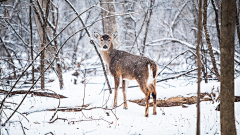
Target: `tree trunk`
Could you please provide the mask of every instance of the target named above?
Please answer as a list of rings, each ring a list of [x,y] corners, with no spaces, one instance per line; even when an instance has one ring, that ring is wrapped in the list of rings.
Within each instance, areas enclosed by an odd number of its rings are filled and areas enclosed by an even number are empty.
[[[35,9],[35,17],[38,33],[40,39],[39,44],[40,42],[40,49],[41,51],[43,47],[44,48],[47,42],[47,22],[49,10],[49,6],[50,0],[41,0],[38,2],[37,0],[37,3],[38,6],[35,5],[36,3],[32,3],[35,4],[33,5]],[[40,58],[40,73],[42,73],[43,75],[41,77],[41,89],[44,89],[45,87],[45,77],[44,73],[43,73],[45,65],[45,51],[42,51]]]
[[[239,12],[236,7],[236,24],[237,32],[239,47],[240,45],[240,32],[239,19],[238,14],[239,16]]]
[[[143,56],[145,52],[145,46],[147,38],[149,26],[152,13],[152,9],[154,2],[154,0],[150,0],[150,2],[149,11],[145,14],[149,14],[148,17],[148,19],[146,27],[145,34],[143,42],[143,46],[141,56]]]
[[[31,53],[31,59],[33,62],[34,57],[33,59],[33,33],[32,29],[33,31],[32,26],[32,7],[31,6],[32,0],[30,0],[29,13],[29,19],[30,33],[30,39]],[[34,84],[34,64],[32,64],[32,84]]]
[[[234,50],[235,31],[236,7],[236,1],[234,0],[223,0],[222,3],[222,10],[221,31],[221,42],[220,46],[221,54],[220,53],[221,59],[220,57],[221,64],[220,62],[221,70],[221,80],[220,93],[221,99],[220,108],[220,112],[221,134],[224,135],[236,135],[235,119],[234,114]]]
[[[204,0],[204,4],[203,9],[204,9],[203,16],[203,24],[205,32],[206,40],[208,48],[212,63],[214,72],[215,72],[216,76],[218,80],[219,81],[220,81],[220,77],[217,66],[216,65],[215,57],[214,56],[211,43],[210,40],[210,36],[208,32],[207,25],[207,6],[208,6],[207,4],[208,0]]]
[[[59,81],[60,90],[61,88],[62,90],[64,86],[62,74],[62,68],[60,59],[58,54],[56,54],[55,58],[56,56],[56,60],[57,70]],[[58,19],[58,9],[56,9],[57,11],[56,22],[55,19],[54,11],[52,14],[53,20],[53,24],[55,24],[55,28],[53,32],[53,34],[54,38],[57,34]],[[55,47],[55,52],[56,50],[55,54],[57,52],[58,48],[57,38],[56,37],[54,41]]]
[[[124,46],[131,46],[134,44],[135,36],[136,38],[135,33],[136,23],[130,15],[125,15],[122,17],[123,25],[123,34]],[[134,12],[134,10],[135,2],[134,2],[131,0],[122,0],[118,2],[124,3],[123,6],[122,10],[130,12]],[[134,51],[133,53],[135,53]],[[137,45],[137,42],[136,43]],[[139,52],[140,54],[140,51]]]
[[[111,17],[103,19],[102,24],[103,22],[103,29],[104,33],[108,34],[112,34],[112,33],[117,31],[118,29],[117,30],[117,25],[116,20],[114,15],[113,17]],[[114,1],[112,0],[102,0],[101,3],[101,7],[106,10],[102,10],[102,17],[107,17],[105,16],[113,15],[113,14],[115,11],[114,4],[110,3]],[[114,47],[120,46],[118,45],[118,35],[115,40],[116,41],[117,41],[116,43],[115,41],[114,43]]]
[[[201,74],[201,68],[200,53],[200,46],[202,39],[202,9],[201,11],[202,7],[202,0],[199,0],[199,6],[198,10],[199,8],[198,17],[198,29],[197,44],[196,49],[197,57],[198,73],[198,79],[197,94],[197,127],[196,134],[199,135],[200,135],[200,90]]]

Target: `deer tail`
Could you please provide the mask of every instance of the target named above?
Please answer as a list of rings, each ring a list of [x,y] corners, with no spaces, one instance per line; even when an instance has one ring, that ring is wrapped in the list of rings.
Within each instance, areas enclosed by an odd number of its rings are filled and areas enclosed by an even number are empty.
[[[148,79],[147,83],[149,88],[151,91],[155,91],[156,80],[157,76],[157,66],[154,62],[150,62],[148,65],[148,72],[149,76],[148,74]]]

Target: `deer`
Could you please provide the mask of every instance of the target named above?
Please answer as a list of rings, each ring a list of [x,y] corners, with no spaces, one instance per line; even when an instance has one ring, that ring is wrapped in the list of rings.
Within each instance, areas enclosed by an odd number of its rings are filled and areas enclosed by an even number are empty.
[[[153,115],[157,115],[156,108],[156,99],[157,95],[156,88],[156,83],[157,71],[158,67],[156,63],[152,60],[146,57],[131,54],[125,51],[118,50],[113,48],[113,44],[112,40],[114,40],[117,36],[117,32],[112,33],[112,35],[106,34],[102,35],[96,32],[94,32],[94,36],[99,40],[99,44],[101,51],[102,58],[103,58],[106,64],[111,75],[114,79],[115,87],[114,103],[114,107],[117,107],[117,100],[118,90],[120,83],[121,80],[122,82],[122,89],[124,101],[124,105],[123,107],[124,109],[128,109],[127,105],[126,92],[127,87],[129,79],[130,80],[136,80],[142,92],[144,93],[146,101],[145,112],[145,117],[148,117],[149,111],[149,106],[150,94],[152,95],[153,99]]]

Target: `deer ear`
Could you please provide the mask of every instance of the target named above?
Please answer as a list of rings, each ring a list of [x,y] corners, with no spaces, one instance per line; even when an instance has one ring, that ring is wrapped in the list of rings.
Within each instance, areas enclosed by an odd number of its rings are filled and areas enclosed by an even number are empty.
[[[118,33],[116,30],[113,34],[112,32],[112,37],[115,38],[117,37]]]
[[[94,33],[95,38],[99,39],[100,35],[99,33],[95,32]]]

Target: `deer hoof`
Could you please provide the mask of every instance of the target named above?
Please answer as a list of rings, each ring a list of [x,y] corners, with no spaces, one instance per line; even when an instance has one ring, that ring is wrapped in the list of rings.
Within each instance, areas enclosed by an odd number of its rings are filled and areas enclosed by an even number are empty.
[[[148,117],[148,114],[146,114],[145,117]]]
[[[153,115],[157,115],[157,112],[154,112]]]
[[[116,106],[118,105],[114,105],[114,108],[118,107]]]
[[[127,107],[122,108],[126,110],[129,108]]]

